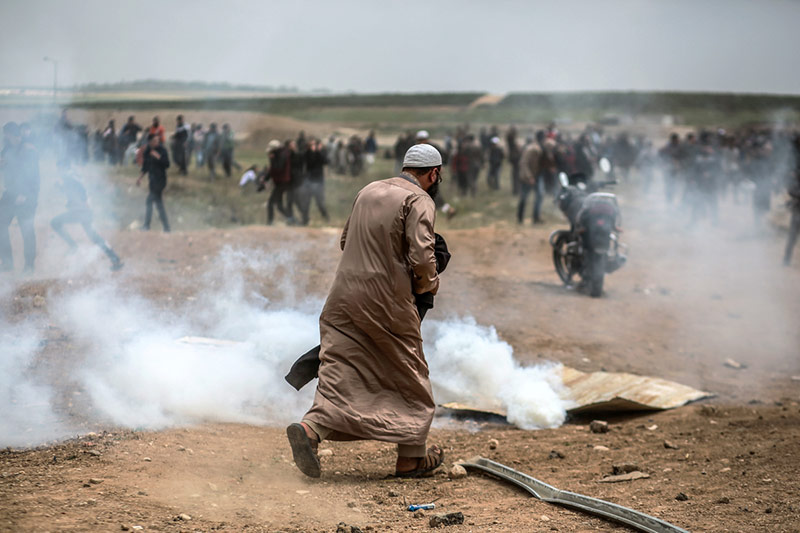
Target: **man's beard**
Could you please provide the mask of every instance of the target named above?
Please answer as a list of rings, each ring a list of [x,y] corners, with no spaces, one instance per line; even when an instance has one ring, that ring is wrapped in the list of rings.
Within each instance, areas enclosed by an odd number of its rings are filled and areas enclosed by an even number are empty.
[[[435,200],[439,190],[439,182],[437,181],[430,185],[426,192],[428,193],[431,198]]]

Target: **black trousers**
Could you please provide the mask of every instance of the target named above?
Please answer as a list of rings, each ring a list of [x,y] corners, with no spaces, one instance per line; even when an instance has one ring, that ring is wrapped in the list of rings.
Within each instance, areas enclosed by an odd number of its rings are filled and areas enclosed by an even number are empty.
[[[155,203],[164,232],[169,232],[170,228],[162,197],[163,189],[150,189],[150,192],[146,199],[146,209],[144,225],[144,229],[149,230],[150,228],[152,218],[153,204]]]
[[[23,240],[23,252],[26,270],[33,270],[36,256],[36,239],[34,221],[36,206],[24,205],[15,205],[15,199],[8,195],[3,195],[0,201],[0,270],[13,270],[13,255],[10,241],[9,228],[14,218],[17,218]]]
[[[51,226],[56,233],[64,240],[71,249],[78,248],[75,242],[64,228],[65,224],[80,224],[88,238],[95,244],[102,249],[113,264],[119,263],[119,257],[108,244],[94,229],[92,223],[92,214],[90,210],[86,209],[74,209],[57,216],[51,220]]]
[[[274,210],[277,206],[278,211],[286,217],[288,218],[292,218],[291,204],[292,204],[292,190],[290,184],[286,183],[287,184],[275,184],[268,200],[267,207],[267,224],[270,225],[274,222]]]

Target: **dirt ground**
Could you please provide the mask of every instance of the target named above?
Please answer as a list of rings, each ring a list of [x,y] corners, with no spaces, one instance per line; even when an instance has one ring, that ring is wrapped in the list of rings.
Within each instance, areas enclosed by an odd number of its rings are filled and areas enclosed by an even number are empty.
[[[522,361],[556,360],[583,370],[625,371],[665,377],[715,393],[716,398],[668,412],[608,418],[610,433],[592,434],[587,419],[574,419],[558,429],[523,431],[494,422],[461,422],[438,417],[430,439],[444,446],[448,464],[479,454],[516,468],[555,486],[632,507],[693,531],[800,531],[800,385],[796,320],[800,313],[800,268],[778,266],[784,236],[767,229],[755,233],[736,207],[728,204],[721,214],[727,225],[716,228],[706,224],[689,232],[675,225],[681,214],[669,208],[648,209],[647,196],[622,206],[627,218],[624,239],[631,246],[629,265],[608,278],[605,297],[594,300],[563,287],[553,273],[546,236],[561,224],[555,221],[543,227],[518,227],[504,223],[476,230],[443,230],[454,255],[433,312],[439,317],[470,314],[480,323],[494,325]],[[427,530],[431,513],[461,511],[466,521],[453,531],[624,531],[623,526],[534,500],[523,492],[482,474],[451,480],[444,471],[422,480],[402,481],[388,478],[395,454],[391,445],[371,442],[323,444],[334,453],[323,459],[323,478],[308,480],[294,468],[282,429],[233,424],[212,424],[154,432],[132,431],[86,422],[84,430],[94,432],[78,439],[33,449],[0,451],[0,531],[108,531],[131,530],[182,531],[335,531],[339,521],[373,531]],[[313,229],[248,227],[242,229],[163,233],[120,232],[111,239],[127,263],[119,281],[165,308],[202,290],[194,281],[225,244],[268,251],[285,249],[303,239],[296,258],[304,266],[295,273],[307,293],[324,296],[339,254],[335,245],[338,228]],[[20,280],[2,311],[13,320],[38,316],[47,330],[47,306],[35,297],[50,298],[65,288],[96,283],[91,274],[59,280],[57,265],[46,264],[34,279]],[[49,329],[42,364],[56,374],[81,357],[68,332]],[[597,482],[620,462],[633,463],[650,478],[613,484]],[[266,295],[280,282],[265,275],[249,280]],[[404,506],[436,501],[437,511],[414,515]],[[90,421],[79,404],[70,403],[65,416]],[[722,364],[730,357],[747,367],[737,371]]]

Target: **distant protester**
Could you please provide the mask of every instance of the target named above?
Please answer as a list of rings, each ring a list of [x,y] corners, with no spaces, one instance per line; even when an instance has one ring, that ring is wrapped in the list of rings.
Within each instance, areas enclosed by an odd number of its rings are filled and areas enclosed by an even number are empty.
[[[151,223],[153,203],[155,203],[164,232],[170,232],[170,228],[163,202],[162,195],[167,183],[167,170],[170,164],[167,152],[156,134],[149,134],[147,146],[144,153],[141,173],[135,185],[139,186],[144,175],[148,175],[149,194],[146,199],[146,211],[143,229],[149,231]]]
[[[119,257],[110,246],[95,230],[93,226],[93,215],[85,188],[78,179],[74,171],[70,169],[68,163],[62,162],[59,166],[61,181],[59,187],[66,198],[66,211],[51,220],[51,227],[69,246],[70,252],[74,253],[78,248],[76,243],[65,229],[64,226],[68,224],[80,224],[88,238],[104,252],[111,262],[111,269],[115,271],[121,269],[123,264]]]
[[[39,162],[38,152],[32,144],[24,142],[19,124],[10,121],[3,126],[4,146],[0,155],[0,169],[3,175],[4,192],[0,200],[0,271],[13,272],[13,255],[10,240],[9,227],[16,217],[23,239],[24,273],[30,274],[34,272],[36,255],[36,238],[34,220],[37,207],[40,187]]]

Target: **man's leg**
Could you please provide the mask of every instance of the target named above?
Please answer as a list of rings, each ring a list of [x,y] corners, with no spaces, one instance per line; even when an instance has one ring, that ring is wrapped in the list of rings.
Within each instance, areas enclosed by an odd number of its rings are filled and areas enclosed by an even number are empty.
[[[152,190],[148,195],[146,199],[146,210],[144,223],[143,228],[144,229],[149,231],[150,227],[152,216],[152,206],[154,199]]]
[[[544,188],[544,182],[543,175],[541,175],[537,178],[534,190],[535,199],[534,197],[533,219],[533,223],[538,223],[542,222],[540,214],[542,204],[545,191]]]
[[[791,218],[790,229],[785,251],[784,260],[784,265],[789,266],[796,242],[800,233],[800,206],[793,209]]]
[[[318,208],[321,214],[327,223],[329,220],[329,215],[325,205],[324,182],[320,182],[312,184],[312,193],[315,200]]]
[[[170,232],[170,227],[164,205],[162,195],[164,191],[159,191],[154,197],[154,201],[161,221],[164,232]]]
[[[13,206],[13,202],[7,197],[3,197],[0,201],[0,270],[5,271],[9,271],[13,270],[13,254],[10,242],[9,227],[15,215],[15,211]]]
[[[517,213],[517,220],[519,224],[522,224],[524,220],[524,211],[527,197],[532,190],[532,186],[525,182],[521,182],[520,186],[520,190]]]
[[[85,213],[82,217],[80,221],[85,233],[90,240],[99,247],[100,247],[110,260],[112,264],[112,269],[118,269],[122,264],[120,259],[107,242],[93,229],[91,213]]]
[[[75,250],[77,247],[76,243],[66,231],[63,227],[65,224],[77,222],[75,211],[68,211],[51,219],[51,227],[66,243],[71,250]]]
[[[279,200],[279,196],[280,194],[278,185],[274,185],[269,197],[267,204],[267,225],[271,225],[274,220],[274,209]],[[279,205],[279,210],[283,211],[282,210]]]
[[[24,271],[29,272],[33,272],[36,255],[36,239],[34,223],[35,209],[26,209],[17,215],[23,240],[24,261],[25,259]]]

